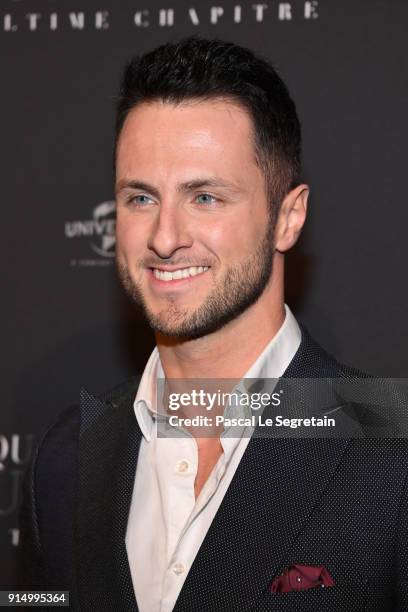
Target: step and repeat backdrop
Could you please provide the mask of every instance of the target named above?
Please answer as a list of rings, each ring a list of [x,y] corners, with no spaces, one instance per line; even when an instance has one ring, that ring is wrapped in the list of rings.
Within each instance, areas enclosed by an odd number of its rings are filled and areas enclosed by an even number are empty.
[[[406,280],[408,209],[407,194],[408,4],[402,0],[293,0],[285,2],[150,0],[2,0],[0,7],[1,124],[1,238],[3,350],[0,431],[0,588],[14,587],[19,539],[18,520],[22,475],[42,432],[65,407],[77,402],[80,386],[98,393],[141,371],[153,345],[152,335],[123,294],[115,275],[115,210],[113,198],[112,147],[115,98],[125,60],[165,42],[193,34],[226,39],[247,46],[272,61],[289,86],[298,106],[304,132],[304,174],[312,189],[309,221],[299,244],[288,259],[287,299],[297,316],[320,343],[342,361],[372,373],[387,376],[408,376],[408,292]]]

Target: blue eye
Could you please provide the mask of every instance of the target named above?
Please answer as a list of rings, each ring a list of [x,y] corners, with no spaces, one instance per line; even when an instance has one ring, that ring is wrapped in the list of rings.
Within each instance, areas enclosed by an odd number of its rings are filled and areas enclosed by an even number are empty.
[[[210,195],[211,194],[200,194],[196,199],[198,203],[203,204],[211,204],[215,202],[216,200],[216,198],[215,197]]]
[[[133,196],[131,200],[136,203],[139,204],[147,204],[151,201],[149,197],[145,195],[136,195],[138,196]]]
[[[141,194],[137,195],[131,195],[128,197],[126,202],[128,206],[133,207],[131,206],[138,208],[143,208],[148,206],[154,203],[152,199],[148,196],[144,194]]]

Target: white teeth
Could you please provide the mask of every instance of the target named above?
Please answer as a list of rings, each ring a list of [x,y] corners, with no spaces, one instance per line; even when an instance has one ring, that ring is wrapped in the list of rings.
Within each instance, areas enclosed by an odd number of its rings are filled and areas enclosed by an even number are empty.
[[[171,272],[169,271],[165,271],[154,268],[153,273],[156,278],[163,281],[168,281],[175,280],[183,278],[187,278],[191,276],[195,276],[204,272],[208,270],[208,266],[190,266],[192,267],[176,270]]]

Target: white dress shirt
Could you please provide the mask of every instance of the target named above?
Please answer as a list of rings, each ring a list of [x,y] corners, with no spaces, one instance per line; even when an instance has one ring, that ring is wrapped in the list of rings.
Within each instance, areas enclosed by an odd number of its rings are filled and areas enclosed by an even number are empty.
[[[221,435],[220,440],[223,452],[197,498],[195,496],[194,485],[198,467],[197,444],[192,436],[161,438],[156,436],[155,416],[156,404],[156,381],[164,377],[157,346],[151,355],[143,373],[134,404],[135,414],[143,436],[141,441],[126,535],[126,545],[134,591],[140,612],[171,612],[194,560],[233,477],[250,439],[248,432],[237,438]],[[285,305],[286,315],[283,325],[249,369],[244,378],[263,378],[272,379],[281,377],[296,353],[301,341],[301,331],[289,308]]]

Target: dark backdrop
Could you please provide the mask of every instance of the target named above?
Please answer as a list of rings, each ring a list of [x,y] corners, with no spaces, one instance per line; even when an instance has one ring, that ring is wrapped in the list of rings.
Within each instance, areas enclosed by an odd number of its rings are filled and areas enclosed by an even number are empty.
[[[141,370],[153,344],[151,334],[131,310],[114,277],[111,151],[115,97],[123,64],[129,56],[192,33],[223,38],[243,44],[272,60],[288,84],[297,104],[303,125],[305,174],[312,187],[310,216],[301,242],[289,258],[288,302],[316,339],[339,359],[370,372],[387,376],[407,376],[408,362],[405,343],[407,335],[406,238],[408,219],[405,182],[406,166],[408,74],[406,65],[408,4],[402,0],[332,0],[252,3],[226,0],[191,2],[180,0],[103,0],[2,0],[0,10],[1,120],[2,176],[0,183],[3,226],[1,259],[5,289],[1,303],[3,326],[3,371],[0,432],[0,588],[13,587],[18,536],[17,513],[21,473],[41,430],[67,405],[76,402],[81,385],[96,393]]]

